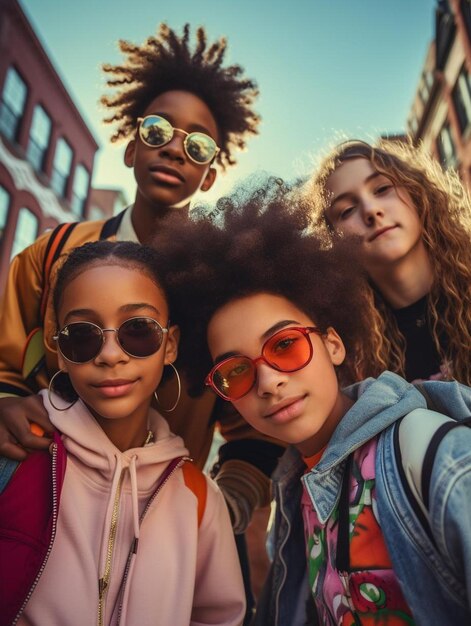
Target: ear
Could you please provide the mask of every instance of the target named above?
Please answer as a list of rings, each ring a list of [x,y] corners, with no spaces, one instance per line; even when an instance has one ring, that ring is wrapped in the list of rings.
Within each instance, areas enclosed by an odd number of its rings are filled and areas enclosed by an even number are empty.
[[[326,333],[322,337],[326,348],[329,353],[331,360],[332,364],[337,366],[342,364],[345,358],[346,354],[346,350],[342,340],[333,327],[329,327]]]
[[[210,167],[200,188],[201,191],[208,191],[213,185],[216,179],[217,175],[217,171],[214,167]]]
[[[166,365],[175,361],[178,355],[178,345],[180,337],[180,330],[178,326],[172,325],[169,329],[167,335],[167,339],[165,347],[165,358],[164,363]]]
[[[68,372],[67,362],[64,358],[59,350],[57,350],[57,358],[60,371],[61,370],[65,372]]]
[[[135,140],[131,140],[127,145],[125,150],[124,157],[124,162],[127,167],[132,168],[134,165],[134,161],[136,142]]]

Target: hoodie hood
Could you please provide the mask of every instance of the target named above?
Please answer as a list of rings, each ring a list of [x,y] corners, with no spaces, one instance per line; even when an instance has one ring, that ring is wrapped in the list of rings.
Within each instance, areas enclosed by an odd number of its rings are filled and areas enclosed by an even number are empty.
[[[153,443],[144,447],[134,448],[121,452],[108,438],[82,401],[78,399],[76,403],[68,409],[63,411],[56,410],[50,403],[47,392],[43,390],[40,393],[52,424],[61,432],[64,445],[68,453],[77,459],[93,471],[95,480],[102,481],[108,483],[113,480],[117,464],[123,469],[129,468],[132,458],[139,468],[139,491],[151,489],[156,480],[156,465],[161,464],[167,465],[173,458],[181,456],[188,456],[188,451],[185,447],[181,438],[171,433],[167,422],[158,412],[151,408],[149,412],[149,427],[155,437]],[[53,402],[58,406],[64,405],[64,401],[58,396],[53,393]]]

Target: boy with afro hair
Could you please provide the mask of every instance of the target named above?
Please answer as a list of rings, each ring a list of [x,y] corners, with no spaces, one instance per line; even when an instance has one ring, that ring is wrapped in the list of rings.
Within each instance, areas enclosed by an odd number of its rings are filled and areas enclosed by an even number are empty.
[[[26,449],[46,448],[51,442],[47,436],[38,437],[31,432],[30,423],[35,422],[49,435],[51,430],[42,402],[34,393],[46,387],[58,367],[52,340],[55,330],[49,295],[56,275],[59,255],[87,242],[102,239],[148,242],[165,229],[164,218],[176,212],[183,228],[188,218],[190,201],[196,192],[209,190],[216,179],[216,164],[222,169],[235,164],[234,150],[245,148],[247,137],[257,133],[259,117],[252,108],[258,93],[255,82],[245,77],[239,65],[223,66],[227,42],[223,37],[210,45],[203,27],[196,29],[196,46],[191,49],[189,24],[185,24],[182,37],[163,23],[158,32],[140,46],[124,40],[118,43],[125,60],[121,65],[103,65],[110,92],[100,100],[109,113],[104,122],[117,125],[111,141],[128,140],[124,157],[125,165],[133,168],[137,186],[134,204],[112,219],[74,224],[65,236],[47,232],[12,261],[0,317],[0,453],[19,461],[26,457]],[[267,502],[269,477],[280,447],[262,439],[237,415],[220,416],[214,396],[207,394],[191,399],[184,380],[180,402],[172,414],[164,410],[174,405],[177,387],[170,379],[158,392],[159,400],[173,432],[181,435],[198,465],[203,466],[210,450],[215,423],[219,421],[223,435],[231,442],[224,446],[220,455],[218,481],[226,497],[236,532],[242,532],[249,522],[253,508]],[[45,267],[56,247],[51,269]],[[33,351],[33,366],[26,371],[25,366],[31,359]],[[34,331],[42,330],[44,339]],[[28,341],[32,332],[36,340]]]

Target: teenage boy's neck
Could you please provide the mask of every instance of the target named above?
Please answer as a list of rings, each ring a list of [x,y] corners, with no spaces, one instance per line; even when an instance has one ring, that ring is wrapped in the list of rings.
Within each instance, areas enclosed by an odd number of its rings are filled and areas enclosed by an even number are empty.
[[[143,202],[137,197],[132,210],[131,217],[132,224],[138,238],[139,242],[143,244],[150,243],[156,233],[161,227],[163,222],[171,215],[175,215],[184,222],[189,218],[189,203],[186,207],[180,208],[172,208],[155,204],[150,206]]]

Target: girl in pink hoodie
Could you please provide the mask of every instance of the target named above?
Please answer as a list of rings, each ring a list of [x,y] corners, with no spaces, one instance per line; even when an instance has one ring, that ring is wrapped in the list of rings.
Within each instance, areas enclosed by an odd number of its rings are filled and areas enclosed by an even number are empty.
[[[171,433],[164,418],[150,406],[166,365],[172,365],[177,355],[178,327],[170,323],[168,305],[163,284],[157,273],[155,253],[151,249],[127,242],[117,243],[93,242],[73,251],[59,270],[54,296],[58,332],[51,340],[57,344],[60,372],[52,379],[49,391],[41,391],[50,419],[59,432],[51,446],[51,454],[36,451],[13,472],[10,463],[0,463],[0,624],[77,626],[90,625],[168,626],[203,625],[238,626],[244,615],[244,591],[227,508],[219,489],[192,464],[182,440]]]

